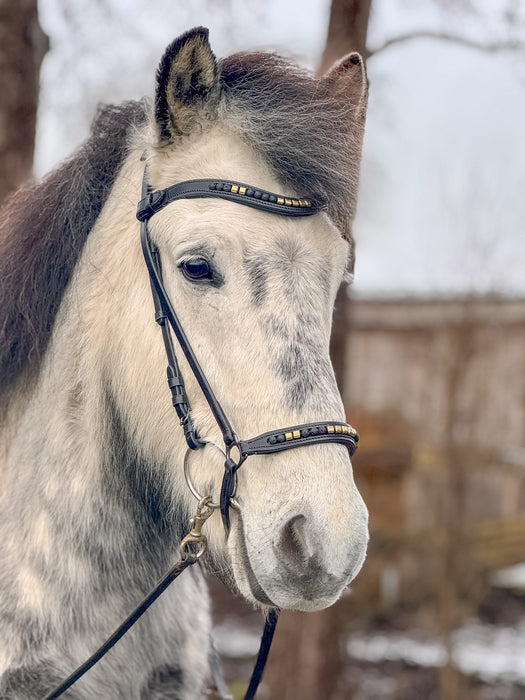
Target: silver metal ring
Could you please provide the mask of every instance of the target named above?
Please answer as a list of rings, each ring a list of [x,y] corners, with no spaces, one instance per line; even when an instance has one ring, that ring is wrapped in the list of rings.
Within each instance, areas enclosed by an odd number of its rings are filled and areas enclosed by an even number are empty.
[[[193,496],[200,502],[203,498],[203,497],[196,488],[192,480],[190,473],[189,458],[190,454],[196,452],[189,448],[188,448],[185,454],[184,461],[184,475],[188,486]],[[226,453],[219,445],[212,441],[208,440],[202,440],[207,444],[212,445],[218,449],[226,459]],[[211,508],[217,509],[220,508],[220,503],[209,502],[207,505]],[[235,474],[235,483],[232,495],[232,500],[235,495],[237,486],[237,474]],[[235,506],[238,507],[238,505],[235,501]]]

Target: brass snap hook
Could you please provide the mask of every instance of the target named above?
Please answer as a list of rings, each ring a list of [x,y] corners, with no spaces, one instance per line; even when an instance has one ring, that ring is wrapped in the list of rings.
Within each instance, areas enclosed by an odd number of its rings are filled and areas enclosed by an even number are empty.
[[[214,507],[212,506],[210,497],[205,497],[199,500],[196,515],[190,519],[190,532],[185,536],[180,545],[179,550],[182,562],[190,559],[196,561],[203,555],[207,548],[207,537],[203,534],[202,529],[207,519],[211,516],[214,511]]]

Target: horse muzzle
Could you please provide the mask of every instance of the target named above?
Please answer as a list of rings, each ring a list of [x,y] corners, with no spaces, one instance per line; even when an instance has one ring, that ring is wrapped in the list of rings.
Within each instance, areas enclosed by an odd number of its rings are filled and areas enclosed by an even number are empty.
[[[360,570],[365,559],[368,540],[368,512],[356,488],[352,486],[350,499],[346,498],[345,508],[338,504],[329,508],[310,506],[305,500],[285,505],[280,516],[267,523],[255,522],[256,516],[243,503],[233,522],[228,544],[231,555],[235,579],[242,594],[253,602],[273,607],[310,611],[323,609],[333,604]]]

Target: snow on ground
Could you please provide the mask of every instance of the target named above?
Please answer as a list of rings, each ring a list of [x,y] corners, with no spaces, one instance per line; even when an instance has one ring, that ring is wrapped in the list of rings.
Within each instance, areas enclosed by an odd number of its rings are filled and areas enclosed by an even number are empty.
[[[525,562],[501,569],[495,572],[492,577],[492,584],[500,588],[505,588],[517,590],[525,590]]]
[[[248,658],[256,655],[258,650],[262,631],[258,632],[251,623],[248,627],[244,625],[237,619],[225,619],[221,624],[214,626],[213,637],[216,648],[220,655],[224,657],[240,659]]]
[[[473,621],[462,627],[453,635],[453,658],[458,667],[466,674],[474,675],[486,682],[504,681],[512,683],[525,684],[525,621],[520,621],[515,627],[492,625],[485,625]],[[355,634],[350,637],[347,646],[349,656],[357,660],[375,663],[383,661],[402,661],[408,664],[426,667],[435,667],[445,665],[447,656],[444,643],[434,638],[425,637],[413,631],[402,633]]]
[[[525,685],[525,620],[520,620],[515,626],[482,624],[478,621],[470,621],[453,635],[453,659],[464,674],[475,676],[486,683],[502,682],[508,684]],[[361,662],[378,663],[389,661],[403,662],[409,665],[427,668],[436,668],[444,665],[447,659],[445,646],[443,642],[418,630],[403,632],[359,633],[351,634],[346,646],[349,657]],[[252,657],[257,653],[262,630],[252,624],[245,626],[236,619],[227,619],[214,628],[214,640],[219,654],[225,658],[240,659]]]

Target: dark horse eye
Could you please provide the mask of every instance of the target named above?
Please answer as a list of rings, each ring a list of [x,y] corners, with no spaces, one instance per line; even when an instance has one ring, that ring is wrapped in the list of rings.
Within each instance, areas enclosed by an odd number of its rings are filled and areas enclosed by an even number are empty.
[[[211,267],[208,261],[203,256],[193,256],[180,263],[180,267],[185,275],[190,281],[199,280],[211,280],[213,275]]]

